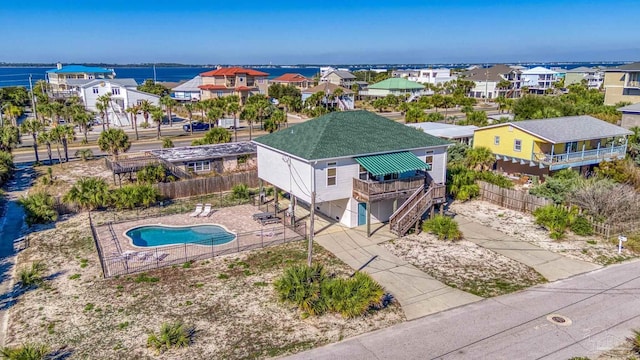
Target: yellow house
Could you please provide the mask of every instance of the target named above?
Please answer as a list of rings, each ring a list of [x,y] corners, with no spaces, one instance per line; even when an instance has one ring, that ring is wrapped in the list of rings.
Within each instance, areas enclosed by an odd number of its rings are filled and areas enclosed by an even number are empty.
[[[511,122],[475,129],[473,144],[474,148],[483,146],[489,148],[496,156],[496,170],[508,173],[518,173],[542,176],[546,176],[554,171],[567,168],[575,168],[582,172],[586,172],[593,166],[603,161],[608,161],[619,158],[624,158],[627,146],[627,136],[632,132],[623,128],[589,116],[573,116],[567,117]]]
[[[640,62],[630,63],[632,64],[623,65],[618,67],[605,70],[605,75],[603,85],[605,92],[605,105],[613,105],[621,102],[640,103]]]

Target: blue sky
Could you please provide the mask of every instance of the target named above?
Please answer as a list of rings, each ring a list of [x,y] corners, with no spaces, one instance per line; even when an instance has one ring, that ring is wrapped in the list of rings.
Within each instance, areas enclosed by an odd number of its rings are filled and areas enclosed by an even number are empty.
[[[633,60],[640,59],[640,32],[635,14],[640,13],[640,0],[589,1],[509,0],[480,1],[444,0],[367,1],[357,0],[326,1],[309,3],[305,1],[226,1],[106,0],[16,1],[0,0],[0,62],[112,62],[116,63],[173,62],[196,64],[253,64],[262,63],[287,64],[310,63],[418,63]]]

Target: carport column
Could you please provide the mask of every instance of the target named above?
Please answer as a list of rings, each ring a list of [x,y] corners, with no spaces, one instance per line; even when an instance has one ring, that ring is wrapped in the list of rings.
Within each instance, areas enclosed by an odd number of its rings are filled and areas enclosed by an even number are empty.
[[[277,217],[277,214],[279,209],[278,198],[278,189],[275,185],[274,188],[274,208],[275,206],[274,212]]]
[[[259,208],[263,203],[264,193],[264,187],[263,180],[261,179],[259,179],[259,187],[258,200],[258,204]]]
[[[370,207],[371,203],[367,201],[366,206],[366,217],[367,233],[367,237],[370,237],[370,231],[371,215],[371,211]]]
[[[398,198],[395,198],[393,202],[393,208],[392,213],[395,213],[397,209],[398,202]]]

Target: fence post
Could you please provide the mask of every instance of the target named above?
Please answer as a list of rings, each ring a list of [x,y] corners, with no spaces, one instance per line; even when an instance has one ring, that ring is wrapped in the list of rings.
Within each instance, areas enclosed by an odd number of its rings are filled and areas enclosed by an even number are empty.
[[[156,247],[155,251],[156,267],[157,268],[159,268],[159,261],[158,254],[158,250]]]
[[[186,264],[187,260],[187,245],[188,244],[184,243],[184,255],[185,261],[184,261]]]
[[[264,247],[264,242],[263,237],[264,233],[263,235],[263,231],[261,228],[260,232],[261,246],[263,249]]]

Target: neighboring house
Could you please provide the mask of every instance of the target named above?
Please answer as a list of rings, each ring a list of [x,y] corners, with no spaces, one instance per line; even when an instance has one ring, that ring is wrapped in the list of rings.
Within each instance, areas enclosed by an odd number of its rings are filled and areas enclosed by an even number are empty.
[[[590,116],[583,115],[567,117],[511,122],[483,127],[474,131],[473,147],[488,147],[496,156],[496,169],[508,173],[517,173],[541,176],[548,176],[553,172],[561,169],[572,168],[584,173],[602,161],[608,161],[624,157],[626,153],[627,137],[631,132],[625,129]]]
[[[349,88],[353,85],[356,80],[356,76],[350,72],[345,70],[335,70],[328,73],[320,78],[320,83],[329,83],[340,86],[344,87]]]
[[[302,91],[302,100],[303,102],[312,95],[319,92],[324,94],[323,103],[330,107],[336,107],[342,110],[351,110],[355,109],[354,93],[349,89],[330,83],[322,83],[314,87]],[[342,95],[338,97],[333,96],[337,89],[341,89]]]
[[[605,74],[603,86],[605,90],[605,105],[614,105],[621,102],[640,103],[640,62],[637,62],[625,65],[614,68],[605,69]]]
[[[560,74],[556,71],[552,70],[542,67],[533,67],[535,68],[524,70],[522,72],[522,79],[523,81],[522,86],[525,86],[529,88],[529,92],[543,94],[548,90],[553,88],[553,84],[560,80]]]
[[[315,209],[330,218],[350,227],[380,222],[390,221],[392,230],[402,235],[433,205],[445,201],[444,184],[446,177],[446,151],[450,143],[367,111],[350,111],[346,112],[334,112],[255,139],[258,147],[258,174],[259,178],[289,193],[293,198],[308,204],[315,204]]]
[[[192,79],[185,82],[171,89],[172,92],[171,97],[179,101],[199,101],[201,97],[201,92],[200,87],[202,84],[202,77],[198,75]]]
[[[191,172],[197,174],[206,174],[214,172],[220,174],[232,172],[251,170],[257,168],[257,158],[256,145],[250,142],[239,142],[235,143],[230,143],[196,146],[191,146],[151,150],[151,153],[155,156],[169,162],[187,172]]]
[[[424,84],[437,84],[446,82],[457,79],[457,77],[451,75],[451,70],[447,68],[439,68],[437,69],[420,69],[398,70],[394,70],[392,73],[392,77],[397,78],[406,78],[407,80]]]
[[[108,111],[108,119],[111,124],[118,126],[132,125],[130,114],[126,113],[126,109],[131,106],[138,105],[143,101],[147,100],[153,105],[159,105],[159,96],[153,94],[142,92],[137,90],[137,84],[134,79],[100,79],[86,83],[77,87],[77,94],[82,99],[83,103],[87,109],[98,114],[98,110],[96,106],[97,98],[106,94],[111,94],[111,99],[110,108]],[[139,123],[144,121],[142,114],[138,114],[135,120]]]
[[[577,68],[571,69],[566,71],[564,79],[564,86],[567,87],[573,84],[579,84],[584,81],[589,89],[598,89],[602,86],[604,79],[604,72],[598,68],[594,68],[586,67],[582,66]]]
[[[54,92],[71,90],[68,84],[68,80],[74,80],[76,85],[83,82],[88,82],[95,79],[111,79],[115,78],[115,74],[114,70],[100,67],[92,67],[80,65],[68,65],[64,66],[60,63],[58,63],[56,69],[51,69],[46,72],[47,77],[47,81]]]
[[[402,96],[407,95],[408,101],[412,101],[416,97],[426,94],[424,85],[413,81],[410,81],[404,78],[390,78],[368,86],[367,89],[359,92],[359,96],[363,96],[377,98],[382,98],[388,95]]]
[[[521,71],[513,67],[501,64],[486,68],[482,68],[476,67],[461,73],[465,80],[473,81],[475,85],[469,92],[469,97],[488,99],[494,99],[500,96],[511,98],[519,97],[521,92],[522,82]],[[500,89],[499,84],[509,82],[509,86]]]
[[[267,95],[268,87],[268,82],[267,78],[269,74],[257,70],[238,67],[231,67],[227,68],[220,68],[199,74],[202,78],[202,85],[199,86],[202,100],[214,98],[219,98],[232,95],[236,95],[240,98],[240,102],[244,104],[249,96],[256,94],[262,94]]]
[[[430,122],[424,122],[420,123],[409,123],[405,125],[408,126],[419,129],[430,135],[446,140],[457,141],[468,145],[472,145],[474,132],[478,127],[474,125],[461,126],[459,125]]]
[[[640,103],[636,104],[633,104],[616,109],[622,113],[621,127],[628,129],[640,126]]]
[[[270,83],[276,83],[284,85],[291,85],[296,87],[301,90],[304,90],[308,88],[313,85],[313,81],[307,78],[300,74],[294,73],[286,73],[278,77],[270,80]]]

